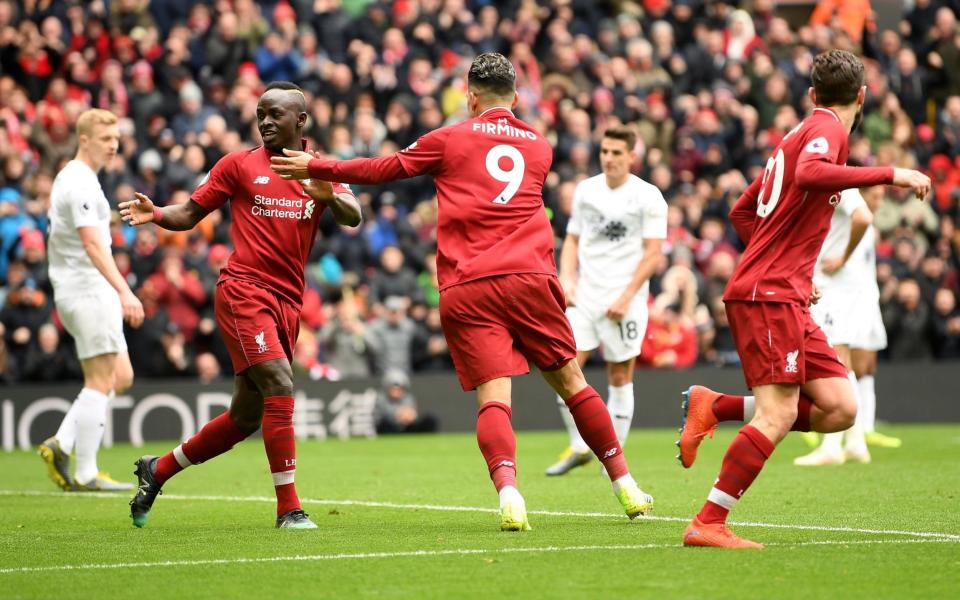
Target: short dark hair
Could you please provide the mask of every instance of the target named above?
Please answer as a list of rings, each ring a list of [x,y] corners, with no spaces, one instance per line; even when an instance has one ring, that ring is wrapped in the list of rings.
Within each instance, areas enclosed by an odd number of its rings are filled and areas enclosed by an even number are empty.
[[[296,91],[302,93],[304,92],[298,85],[294,83],[289,81],[278,80],[272,82],[267,85],[264,92],[275,89]]]
[[[637,135],[633,128],[623,125],[608,127],[604,132],[602,137],[607,138],[614,139],[626,142],[628,152],[633,151],[637,140]]]
[[[861,88],[865,83],[864,66],[860,59],[853,54],[845,50],[833,49],[818,54],[814,60],[811,76],[812,84],[816,94],[816,103],[821,106],[831,106],[848,105],[856,101]]]
[[[506,57],[499,53],[489,52],[478,55],[473,61],[468,72],[468,85],[475,88],[480,92],[489,93],[501,97],[511,95],[515,92],[516,74],[514,67]]]
[[[264,94],[271,90],[275,90],[290,91],[298,93],[300,99],[299,108],[301,112],[306,112],[306,99],[302,88],[296,84],[288,81],[279,80],[271,82],[267,85],[264,91]]]

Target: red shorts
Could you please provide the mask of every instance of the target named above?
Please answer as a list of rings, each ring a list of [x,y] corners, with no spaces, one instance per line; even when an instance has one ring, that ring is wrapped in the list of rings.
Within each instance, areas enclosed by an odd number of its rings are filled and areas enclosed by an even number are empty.
[[[299,331],[300,311],[268,290],[248,282],[229,278],[218,283],[215,294],[215,314],[217,323],[232,360],[235,373],[239,374],[252,366],[269,360],[282,359],[292,361],[294,348]]]
[[[810,380],[831,377],[847,378],[846,370],[824,334],[811,318],[808,310],[793,303],[772,302],[726,301],[725,305],[727,316],[741,362],[748,388],[766,384],[793,384],[800,385]]]
[[[453,286],[442,291],[440,302],[441,323],[461,385],[467,391],[496,378],[525,374],[529,372],[528,359],[545,371],[557,370],[576,356],[576,348],[571,327],[565,315],[564,294],[556,276],[537,274],[511,274],[484,278]]]

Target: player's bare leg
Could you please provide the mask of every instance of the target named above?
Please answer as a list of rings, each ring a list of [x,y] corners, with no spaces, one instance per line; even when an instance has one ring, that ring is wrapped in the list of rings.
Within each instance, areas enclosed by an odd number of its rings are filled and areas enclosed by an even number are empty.
[[[512,383],[510,377],[500,377],[477,386],[478,415],[477,420],[477,442],[487,464],[490,477],[499,496],[501,523],[501,531],[523,531],[530,529],[524,500],[517,487],[516,440],[512,425],[512,408],[511,397]]]
[[[853,369],[856,375],[859,392],[859,397],[862,403],[861,409],[858,413],[858,418],[865,434],[865,438],[868,445],[884,448],[898,448],[902,446],[902,439],[882,434],[875,430],[876,401],[875,376],[877,365],[877,352],[869,350],[854,348],[852,352]]]
[[[197,434],[161,457],[146,455],[137,460],[135,474],[138,478],[138,491],[130,503],[133,522],[136,527],[143,527],[146,523],[156,497],[167,480],[189,466],[207,461],[225,452],[260,428],[263,411],[263,399],[252,380],[245,373],[236,376],[234,380],[234,393],[229,410],[208,422]]]
[[[810,453],[794,460],[794,465],[805,466],[835,465],[842,464],[848,460],[861,463],[869,463],[870,459],[860,423],[855,419],[853,425],[844,432],[826,433],[820,446]],[[848,376],[856,405],[860,404],[857,392],[857,383],[852,368],[851,350],[849,346],[837,343],[834,347],[840,360],[848,370]],[[838,389],[824,392],[842,394],[844,393]],[[811,424],[811,428],[815,429],[819,425]],[[816,404],[817,398],[811,397]],[[812,390],[811,394],[818,393]]]
[[[684,468],[690,468],[695,460],[699,445],[706,436],[712,437],[718,423],[727,421],[750,422],[756,412],[756,397],[719,393],[703,386],[694,385],[683,393],[683,419],[677,444],[680,449],[679,460]],[[849,426],[857,411],[857,402],[849,378],[824,378],[811,381],[804,385],[798,399],[799,417],[793,426],[792,431],[827,433],[841,432]]]
[[[777,445],[791,431],[815,430],[824,433],[844,431],[853,424],[856,414],[856,403],[849,379],[834,377],[811,380],[802,386],[774,384],[755,386],[754,391],[756,411],[749,424],[743,427],[730,445],[724,457],[720,473],[705,505],[687,528],[684,537],[684,545],[705,546],[759,548],[760,544],[741,539],[728,530],[725,525],[727,514],[750,486]]]
[[[563,475],[577,467],[585,465],[592,461],[593,455],[589,447],[583,439],[578,430],[570,411],[562,397],[557,394],[556,399],[561,417],[568,433],[570,442],[568,447],[562,452],[557,461],[546,470],[545,474],[549,476],[556,476]],[[578,351],[576,360],[581,369],[591,355],[591,351]]]
[[[605,404],[595,390],[587,383],[577,362],[572,359],[556,370],[542,372],[545,380],[566,402],[581,434],[591,449],[604,466],[613,486],[613,490],[629,518],[633,519],[652,510],[653,498],[640,489],[630,474],[628,466]]]

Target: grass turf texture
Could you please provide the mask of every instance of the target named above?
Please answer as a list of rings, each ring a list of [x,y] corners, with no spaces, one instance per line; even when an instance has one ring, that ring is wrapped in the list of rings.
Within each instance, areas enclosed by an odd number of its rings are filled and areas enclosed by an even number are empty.
[[[559,432],[519,434],[520,485],[530,511],[606,513],[610,516],[530,514],[533,532],[500,533],[494,492],[472,435],[417,436],[299,444],[297,484],[306,509],[321,528],[315,531],[273,530],[274,510],[269,474],[260,441],[250,440],[207,464],[192,467],[169,482],[142,531],[131,526],[126,495],[58,494],[35,453],[0,454],[0,598],[367,598],[711,597],[716,598],[950,598],[960,585],[960,470],[957,466],[960,436],[959,426],[911,426],[885,430],[905,439],[902,450],[874,450],[874,464],[811,468],[793,467],[792,459],[808,450],[795,435],[785,441],[733,515],[734,521],[952,534],[955,538],[734,525],[738,533],[769,545],[763,552],[683,548],[679,544],[686,521],[698,510],[718,470],[720,457],[736,429],[721,429],[716,439],[705,441],[694,469],[682,470],[673,458],[675,432],[634,430],[627,446],[628,459],[639,484],[656,498],[655,517],[678,517],[684,520],[626,520],[595,462],[558,479],[541,475],[565,443]],[[171,445],[154,443],[141,450],[123,446],[101,451],[101,467],[130,482],[134,459],[144,452],[161,453]],[[489,508],[489,512],[351,504],[345,500]],[[18,572],[23,567],[167,562],[174,564]],[[195,496],[248,497],[230,500],[199,499]],[[296,555],[302,560],[271,560]]]

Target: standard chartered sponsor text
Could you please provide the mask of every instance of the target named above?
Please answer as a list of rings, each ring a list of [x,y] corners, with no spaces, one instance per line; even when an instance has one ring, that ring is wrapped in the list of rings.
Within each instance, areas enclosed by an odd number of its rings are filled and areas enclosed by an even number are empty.
[[[277,218],[300,219],[304,218],[303,211],[304,199],[272,198],[258,194],[254,196],[254,204],[251,210],[252,214],[257,216]],[[296,210],[284,210],[286,209],[298,209]]]

